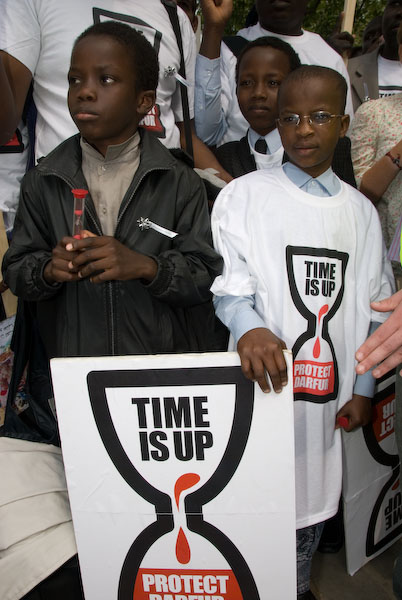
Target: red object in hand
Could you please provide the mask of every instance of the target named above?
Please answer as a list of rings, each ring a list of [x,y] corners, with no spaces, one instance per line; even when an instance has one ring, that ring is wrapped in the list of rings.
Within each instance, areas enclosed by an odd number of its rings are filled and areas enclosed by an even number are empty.
[[[81,233],[83,229],[83,217],[85,206],[85,199],[88,193],[88,190],[82,189],[71,189],[72,193],[74,197],[74,209],[73,226],[73,230],[72,234],[75,239],[81,239]]]
[[[343,428],[348,427],[349,423],[349,419],[347,417],[343,416],[339,417],[338,416],[337,422],[339,426]]]

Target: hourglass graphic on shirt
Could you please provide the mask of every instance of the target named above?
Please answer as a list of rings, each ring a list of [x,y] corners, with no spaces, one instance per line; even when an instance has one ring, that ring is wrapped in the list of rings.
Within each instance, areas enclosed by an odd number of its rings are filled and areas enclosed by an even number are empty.
[[[296,308],[307,321],[307,328],[296,340],[293,346],[294,392],[295,400],[305,400],[319,403],[323,403],[336,398],[339,386],[337,360],[333,344],[329,332],[329,323],[336,313],[342,301],[344,292],[345,274],[349,254],[329,249],[287,246],[286,251],[287,270],[291,296]]]
[[[254,399],[253,383],[245,379],[238,367],[208,367],[208,386],[201,368],[137,370],[129,371],[91,371],[87,377],[89,395],[94,418],[104,446],[117,470],[133,490],[154,507],[155,517],[132,542],[122,566],[118,595],[118,600],[142,600],[163,597],[163,593],[195,595],[202,592],[205,598],[224,598],[232,600],[259,600],[259,594],[252,573],[240,551],[227,535],[203,517],[203,507],[221,493],[234,474],[245,450],[252,420]],[[215,399],[227,403],[225,410],[231,417],[223,434],[214,437],[213,420],[214,402],[208,401],[215,393]],[[121,409],[134,416],[129,431],[117,429],[128,419],[115,418]],[[224,386],[230,386],[231,394],[221,394]]]

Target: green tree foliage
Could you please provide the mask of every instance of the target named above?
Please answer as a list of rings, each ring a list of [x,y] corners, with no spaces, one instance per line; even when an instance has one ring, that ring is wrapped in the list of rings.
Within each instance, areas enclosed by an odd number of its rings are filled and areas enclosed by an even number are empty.
[[[311,0],[309,4],[308,9],[303,25],[306,29],[317,32],[325,38],[331,34],[337,24],[338,18],[344,7],[344,0]],[[355,17],[353,32],[356,36],[356,44],[360,44],[363,31],[366,26],[374,16],[381,15],[386,4],[386,0],[357,0],[356,4]]]
[[[254,0],[233,0],[233,11],[231,19],[226,29],[225,33],[228,35],[235,35],[240,29],[244,28],[246,19],[249,12],[254,3]]]
[[[307,29],[318,33],[324,37],[328,37],[334,29],[337,23],[338,18],[344,7],[344,0],[310,0],[306,16],[303,25]],[[357,0],[356,5],[354,30],[352,31],[356,36],[356,44],[359,44],[361,40],[361,35],[368,22],[376,15],[382,14],[386,0]],[[233,0],[234,5],[232,17],[226,31],[227,36],[236,34],[238,30],[244,27],[246,17],[254,2],[253,0]]]

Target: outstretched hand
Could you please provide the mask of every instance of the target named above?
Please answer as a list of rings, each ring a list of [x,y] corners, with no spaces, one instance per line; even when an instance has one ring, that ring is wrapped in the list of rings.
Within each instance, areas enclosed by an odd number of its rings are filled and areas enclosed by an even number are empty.
[[[258,383],[263,392],[269,392],[270,388],[266,374],[268,372],[275,392],[281,392],[283,387],[287,385],[288,380],[287,375],[287,367],[283,352],[286,347],[284,341],[279,338],[269,330],[265,328],[255,328],[245,333],[238,342],[237,348],[241,361],[242,371],[247,378]]]
[[[356,352],[356,358],[359,363],[356,368],[357,374],[363,374],[375,365],[379,365],[371,372],[375,378],[379,378],[387,372],[402,362],[402,289],[391,296],[381,301],[372,303],[370,307],[379,312],[386,312],[393,311],[386,321],[372,334]]]
[[[352,399],[347,402],[338,412],[336,416],[336,422],[335,427],[336,429],[342,427],[337,420],[341,417],[347,418],[348,425],[343,427],[346,432],[350,432],[359,427],[367,425],[370,422],[372,413],[371,403],[371,399],[367,397],[355,394],[353,394]]]

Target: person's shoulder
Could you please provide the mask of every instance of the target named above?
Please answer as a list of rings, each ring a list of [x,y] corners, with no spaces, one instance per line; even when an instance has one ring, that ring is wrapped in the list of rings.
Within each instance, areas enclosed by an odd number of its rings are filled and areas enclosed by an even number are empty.
[[[257,201],[262,197],[260,193],[258,193],[260,189],[266,190],[268,186],[272,186],[272,189],[280,185],[280,182],[284,180],[282,176],[283,172],[280,166],[267,169],[259,169],[240,176],[232,180],[225,188],[228,192],[235,193],[245,198],[251,199]]]
[[[348,195],[348,200],[352,206],[355,211],[369,219],[373,218],[373,215],[377,215],[377,211],[375,207],[371,201],[360,191],[344,181],[341,181],[344,191],[346,191]]]
[[[39,172],[46,171],[50,169],[61,168],[65,168],[67,164],[74,162],[81,162],[80,134],[78,133],[63,141],[45,156],[40,158],[37,165]]]
[[[263,35],[262,29],[259,23],[256,24],[242,29],[237,32],[237,35],[251,41],[260,37]]]
[[[362,103],[358,108],[355,114],[354,120],[358,120],[362,118],[368,119],[384,112],[390,104],[389,101],[391,97],[372,99]]]

